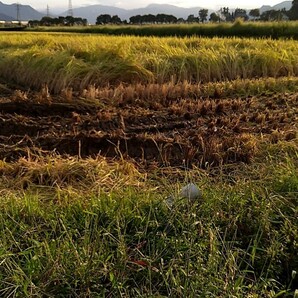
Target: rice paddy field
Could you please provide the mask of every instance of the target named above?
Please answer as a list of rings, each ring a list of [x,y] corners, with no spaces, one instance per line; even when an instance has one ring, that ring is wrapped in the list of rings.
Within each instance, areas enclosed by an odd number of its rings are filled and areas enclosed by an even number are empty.
[[[224,22],[220,23],[210,23],[200,24],[196,23],[190,24],[158,24],[152,25],[147,24],[137,25],[119,25],[81,26],[63,26],[49,27],[43,26],[26,28],[27,31],[40,32],[59,32],[88,33],[94,33],[112,35],[152,36],[163,37],[173,36],[176,37],[189,37],[194,35],[203,37],[226,37],[269,38],[278,39],[283,38],[298,40],[298,21],[281,21],[263,22],[259,21],[255,22],[245,22],[240,19],[238,19],[231,23]]]
[[[298,110],[298,43],[295,39],[172,37],[108,36],[91,34],[38,32],[2,33],[0,40],[0,297],[296,297],[298,293],[298,144],[297,136]],[[180,188],[191,182],[197,184],[204,196],[194,202],[180,196]],[[174,199],[173,205],[168,203],[169,196]]]

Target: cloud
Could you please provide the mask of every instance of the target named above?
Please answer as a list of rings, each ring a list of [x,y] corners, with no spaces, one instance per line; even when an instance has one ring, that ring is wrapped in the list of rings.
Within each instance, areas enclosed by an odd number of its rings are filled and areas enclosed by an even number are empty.
[[[117,1],[115,4],[115,6],[120,7],[126,9],[137,8],[144,7],[151,3],[152,1],[148,0],[138,1],[133,0],[129,1]],[[157,1],[155,1],[152,2],[156,2]]]

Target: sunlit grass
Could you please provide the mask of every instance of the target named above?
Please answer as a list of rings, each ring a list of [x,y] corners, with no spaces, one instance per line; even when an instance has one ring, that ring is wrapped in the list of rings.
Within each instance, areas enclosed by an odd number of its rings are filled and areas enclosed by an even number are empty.
[[[81,90],[91,85],[101,86],[116,85],[120,83],[160,83],[188,81],[194,83],[201,83],[230,80],[290,76],[296,76],[298,72],[298,49],[296,41],[288,40],[264,40],[232,38],[228,39],[216,38],[210,39],[193,37],[189,38],[164,38],[96,36],[61,34],[10,34],[1,34],[0,41],[0,55],[1,77],[19,84],[39,89],[46,83],[51,91],[58,92],[70,86],[76,90]]]
[[[1,162],[1,169],[0,263],[0,292],[3,297],[14,296],[30,297],[55,296],[73,296],[98,295],[103,297],[111,295],[128,297],[151,296],[203,296],[211,294],[220,297],[275,297],[279,294],[288,295],[296,281],[291,278],[292,271],[297,269],[297,180],[297,144],[292,142],[266,146],[251,165],[225,166],[219,169],[183,171],[167,168],[154,172],[143,174],[128,162],[110,162],[103,159],[82,160],[75,158],[64,159],[58,156],[34,156],[11,163]],[[171,209],[164,202],[169,193],[176,196],[180,187],[189,181],[197,182],[203,193],[203,199],[191,206],[185,200],[178,200]]]

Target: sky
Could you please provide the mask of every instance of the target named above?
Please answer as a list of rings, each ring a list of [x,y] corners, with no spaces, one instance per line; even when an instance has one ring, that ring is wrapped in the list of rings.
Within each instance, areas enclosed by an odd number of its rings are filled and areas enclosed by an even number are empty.
[[[231,8],[244,8],[248,9],[261,7],[263,5],[268,5],[272,6],[279,3],[284,0],[252,0],[248,1],[232,0],[121,0],[72,0],[72,4],[73,8],[82,6],[98,4],[112,6],[121,7],[119,8],[129,9],[145,7],[151,3],[166,4],[170,4],[183,7],[200,7],[212,9],[217,9],[224,6],[227,6]],[[24,5],[29,5],[38,10],[45,13],[47,5],[49,6],[50,10],[55,11],[66,11],[68,8],[68,0],[48,0],[44,1],[36,0],[0,0],[2,2],[6,4],[12,4],[17,2]]]

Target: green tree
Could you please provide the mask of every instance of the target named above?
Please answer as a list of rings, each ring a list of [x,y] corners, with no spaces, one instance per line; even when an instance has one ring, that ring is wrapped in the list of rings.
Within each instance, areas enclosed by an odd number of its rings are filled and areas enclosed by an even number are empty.
[[[42,21],[36,20],[31,20],[28,22],[28,26],[31,27],[36,27],[40,25],[41,23],[40,22]]]
[[[250,10],[249,15],[250,16],[255,20],[256,19],[260,17],[260,10],[258,8]]]
[[[66,16],[64,19],[64,25],[71,26],[75,26],[73,25],[80,26],[86,26],[87,24],[87,19],[83,19],[79,17]]]
[[[162,24],[171,23],[175,23],[177,22],[177,18],[175,16],[166,14],[157,14],[155,19],[156,21],[156,23]]]
[[[152,14],[145,14],[147,15],[142,15],[141,18],[141,23],[150,24],[152,24],[156,22],[156,16]]]
[[[189,23],[192,23],[199,22],[199,18],[195,17],[192,13],[191,15],[189,15],[186,21]]]
[[[113,24],[121,24],[122,23],[121,18],[120,19],[118,15],[114,15],[113,17],[112,15],[111,22]]]
[[[209,21],[214,22],[219,22],[220,21],[220,17],[214,12],[210,14]]]
[[[141,24],[142,16],[140,15],[136,15],[129,18],[131,24]]]
[[[208,9],[202,9],[200,10],[199,11],[199,18],[202,23],[205,23],[203,22],[207,21],[208,11]]]
[[[112,19],[112,17],[108,14],[102,14],[98,16],[96,20],[96,25],[101,25],[111,23]]]
[[[263,12],[260,17],[261,20],[264,21],[278,21],[282,20],[283,15],[283,11],[281,10],[270,10]]]
[[[298,0],[293,0],[292,2],[292,6],[288,13],[291,20],[298,20]]]
[[[54,19],[50,17],[44,16],[46,17],[42,17],[42,19],[40,21],[40,25],[45,26],[50,26],[54,24]]]
[[[238,8],[237,8],[234,13],[234,19],[240,18],[246,21],[248,20],[248,18],[246,10]]]
[[[220,15],[221,15],[223,20],[229,22],[234,21],[234,15],[230,13],[229,8],[230,7],[224,7],[220,9]]]
[[[177,23],[177,17],[176,17],[173,15],[166,15],[166,19],[167,23]]]

